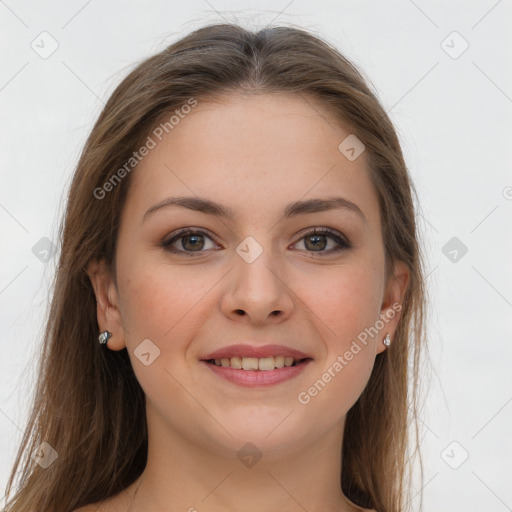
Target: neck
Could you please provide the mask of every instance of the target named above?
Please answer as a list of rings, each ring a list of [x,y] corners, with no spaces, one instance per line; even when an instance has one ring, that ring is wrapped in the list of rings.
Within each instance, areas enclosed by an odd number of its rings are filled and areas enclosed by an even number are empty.
[[[231,452],[203,446],[169,428],[165,421],[148,404],[148,458],[146,467],[140,478],[123,493],[130,512],[166,512],[170,509],[191,512],[210,512],[278,510],[288,512],[303,510],[322,510],[326,512],[352,512],[358,509],[345,498],[341,490],[341,451],[344,421],[336,423],[312,443],[260,450],[252,445],[240,444],[241,448]]]

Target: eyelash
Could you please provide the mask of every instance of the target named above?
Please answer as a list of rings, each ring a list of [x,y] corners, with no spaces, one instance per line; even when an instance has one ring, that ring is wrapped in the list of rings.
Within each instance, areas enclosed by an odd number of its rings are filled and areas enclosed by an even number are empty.
[[[338,253],[342,251],[350,249],[352,246],[346,237],[334,229],[323,227],[325,228],[314,228],[302,235],[302,236],[294,245],[300,241],[310,236],[321,235],[325,235],[329,238],[333,239],[338,245],[337,247],[326,251],[307,251],[314,255],[316,254],[323,255]],[[161,244],[164,249],[175,254],[183,254],[192,257],[197,253],[206,252],[204,251],[188,251],[175,249],[171,244],[183,237],[189,235],[204,235],[211,239],[216,243],[216,237],[207,230],[198,228],[182,228],[173,234],[171,238],[162,242]]]

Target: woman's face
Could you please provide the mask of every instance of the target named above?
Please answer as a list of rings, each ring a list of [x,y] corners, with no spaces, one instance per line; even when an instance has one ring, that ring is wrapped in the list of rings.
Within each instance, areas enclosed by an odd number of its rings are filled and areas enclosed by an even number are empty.
[[[116,257],[117,287],[109,275],[104,296],[107,314],[99,312],[100,327],[114,332],[108,348],[118,350],[126,346],[137,377],[147,397],[148,422],[161,433],[166,432],[216,452],[232,453],[251,441],[261,451],[308,444],[329,431],[340,431],[346,414],[366,386],[377,354],[386,348],[382,341],[387,332],[392,336],[398,320],[397,305],[406,287],[407,271],[398,265],[395,278],[385,281],[385,264],[378,200],[368,175],[366,154],[352,137],[339,147],[351,133],[342,129],[323,107],[299,95],[232,95],[219,102],[200,102],[161,139],[133,172],[121,220]],[[298,364],[281,367],[290,363],[289,356]]]

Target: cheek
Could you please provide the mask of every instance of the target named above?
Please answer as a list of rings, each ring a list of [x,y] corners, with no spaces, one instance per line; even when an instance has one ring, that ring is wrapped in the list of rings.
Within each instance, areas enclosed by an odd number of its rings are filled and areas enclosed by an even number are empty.
[[[159,262],[149,256],[132,262],[123,269],[124,275],[130,276],[121,288],[123,324],[127,326],[129,339],[138,336],[154,337],[162,342],[176,330],[182,330],[187,323],[187,317],[193,317],[201,307],[202,301],[215,284],[216,280],[213,273],[200,272],[198,268],[182,266],[171,266]]]
[[[316,275],[310,283],[303,278],[296,282],[302,282],[300,296],[317,319],[317,323],[322,322],[325,327],[322,331],[326,333],[325,341],[330,349],[342,350],[365,329],[375,324],[379,317],[381,302],[381,290],[382,276],[376,272],[375,267],[362,265],[354,266],[350,265],[332,269],[323,276]]]
[[[135,374],[141,385],[148,396],[156,396],[161,393],[162,386],[172,387],[174,382],[169,373],[181,381],[187,373],[187,349],[195,334],[208,314],[206,309],[212,307],[205,298],[218,280],[213,276],[182,267],[174,268],[148,260],[124,268],[125,275],[131,276],[120,287],[120,294],[123,298],[121,305],[121,313],[127,347]],[[151,362],[147,367],[139,357],[142,345],[149,348]],[[150,340],[151,344],[143,340]]]
[[[325,351],[321,366],[311,382],[309,388],[302,390],[304,394],[299,399],[299,403],[305,403],[319,414],[331,414],[333,422],[341,413],[346,413],[356,401],[366,386],[371,374],[375,360],[375,343],[379,340],[378,336],[370,336],[366,334],[379,318],[381,295],[382,276],[377,272],[378,266],[374,263],[366,265],[361,261],[359,265],[349,265],[335,269],[319,279],[317,274],[314,283],[302,280],[301,297],[309,297],[303,301],[311,311]]]

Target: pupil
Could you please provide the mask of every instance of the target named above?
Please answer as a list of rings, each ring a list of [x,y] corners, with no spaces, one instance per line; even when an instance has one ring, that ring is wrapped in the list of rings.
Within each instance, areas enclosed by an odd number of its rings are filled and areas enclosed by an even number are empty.
[[[199,250],[203,248],[204,244],[204,239],[202,239],[202,235],[187,235],[182,238],[182,245],[184,249],[189,250]]]
[[[324,235],[312,235],[306,238],[306,247],[309,249],[325,249],[326,245],[326,236]],[[309,246],[308,247],[310,241],[313,243]]]

